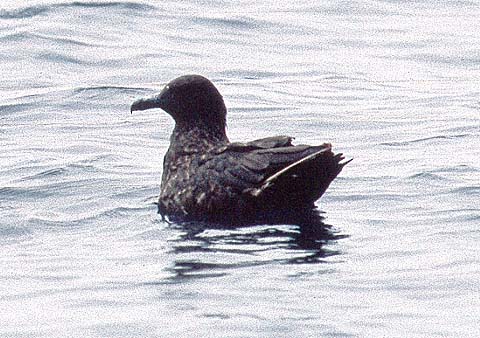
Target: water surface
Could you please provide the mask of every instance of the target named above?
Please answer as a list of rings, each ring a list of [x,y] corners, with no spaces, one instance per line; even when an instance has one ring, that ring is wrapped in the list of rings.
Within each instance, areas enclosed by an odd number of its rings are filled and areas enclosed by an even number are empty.
[[[478,5],[472,1],[344,1],[256,2],[247,0],[235,3],[216,1],[127,1],[105,2],[77,1],[19,1],[0,5],[0,146],[0,336],[178,337],[347,337],[480,337],[479,261],[480,187],[480,32]],[[296,137],[296,143],[334,143],[334,149],[354,158],[317,204],[323,218],[312,227],[295,223],[263,224],[247,227],[216,227],[203,224],[167,224],[155,213],[163,160],[173,125],[169,116],[156,109],[130,115],[129,104],[136,98],[156,92],[169,80],[187,73],[200,73],[215,81],[229,108],[228,133],[233,142],[285,133]]]

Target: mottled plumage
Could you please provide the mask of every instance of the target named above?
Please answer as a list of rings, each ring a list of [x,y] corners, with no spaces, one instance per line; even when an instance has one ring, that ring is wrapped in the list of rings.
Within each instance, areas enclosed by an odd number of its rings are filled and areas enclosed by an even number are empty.
[[[171,137],[170,146],[165,156],[159,204],[159,212],[164,215],[186,219],[218,220],[227,219],[249,219],[262,212],[313,208],[315,202],[324,192],[346,163],[339,163],[343,159],[342,154],[333,155],[330,144],[315,146],[302,145],[292,146],[292,137],[284,136],[271,137],[244,143],[230,143],[225,133],[226,121],[226,110],[222,96],[209,80],[199,75],[186,75],[173,80],[156,96],[136,101],[132,104],[131,111],[153,108],[162,108],[175,119],[175,127]]]

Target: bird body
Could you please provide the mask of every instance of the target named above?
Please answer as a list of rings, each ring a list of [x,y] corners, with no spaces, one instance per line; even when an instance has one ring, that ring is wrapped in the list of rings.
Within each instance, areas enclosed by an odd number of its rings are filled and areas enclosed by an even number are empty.
[[[333,154],[330,143],[317,146],[300,145],[294,146],[290,136],[276,136],[243,143],[231,143],[225,133],[226,121],[226,109],[220,93],[208,79],[198,75],[187,75],[171,81],[159,95],[148,99],[139,99],[132,104],[132,111],[159,107],[171,115],[176,123],[164,161],[161,189],[158,206],[160,214],[175,218],[202,220],[249,219],[260,213],[278,210],[295,210],[313,208],[315,202],[325,191],[331,182],[348,162],[342,163],[343,158],[342,154]]]

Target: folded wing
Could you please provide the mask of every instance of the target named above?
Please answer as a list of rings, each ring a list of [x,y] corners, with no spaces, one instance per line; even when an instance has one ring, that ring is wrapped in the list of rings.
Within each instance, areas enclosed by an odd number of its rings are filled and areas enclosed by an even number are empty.
[[[261,139],[246,143],[232,143],[222,149],[217,153],[216,160],[222,163],[222,168],[216,168],[224,171],[223,182],[241,193],[253,202],[264,208],[267,204],[273,208],[290,207],[304,207],[311,206],[325,191],[333,180],[348,162],[342,163],[343,158],[342,154],[333,154],[330,143],[317,146],[300,145],[294,146],[291,143],[292,138],[284,136]]]

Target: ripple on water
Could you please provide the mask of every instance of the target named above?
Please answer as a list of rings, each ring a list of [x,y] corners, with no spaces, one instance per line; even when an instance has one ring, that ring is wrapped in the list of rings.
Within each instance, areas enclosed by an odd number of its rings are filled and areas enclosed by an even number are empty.
[[[478,81],[472,77],[479,66],[477,20],[474,1],[345,1],[301,2],[149,1],[34,1],[3,2],[0,11],[1,90],[0,105],[0,297],[1,319],[0,336],[190,336],[282,336],[473,336],[477,327],[475,293],[479,278],[478,261],[479,224]],[[230,110],[229,134],[237,141],[275,134],[295,135],[297,144],[330,141],[354,159],[318,203],[327,223],[311,227],[293,222],[222,227],[202,224],[169,224],[156,214],[162,164],[173,123],[169,116],[154,110],[130,115],[129,104],[140,95],[156,93],[165,82],[184,73],[202,73],[218,84]]]
[[[380,143],[381,145],[390,146],[406,146],[417,143],[437,143],[440,141],[448,140],[452,139],[463,138],[471,136],[471,134],[456,134],[454,135],[440,135],[422,138],[415,139],[406,141],[392,142],[386,142]]]
[[[23,239],[28,238],[33,234],[33,230],[28,226],[16,225],[10,225],[3,223],[0,227],[0,242],[11,241],[16,242]],[[2,212],[2,218],[4,216]]]
[[[104,8],[124,10],[147,11],[155,9],[155,7],[144,3],[123,1],[114,2],[104,2],[70,1],[55,3],[47,5],[38,5],[13,9],[0,9],[0,19],[26,19],[45,14],[58,11],[59,9],[78,8],[90,8],[94,9],[99,8]]]

